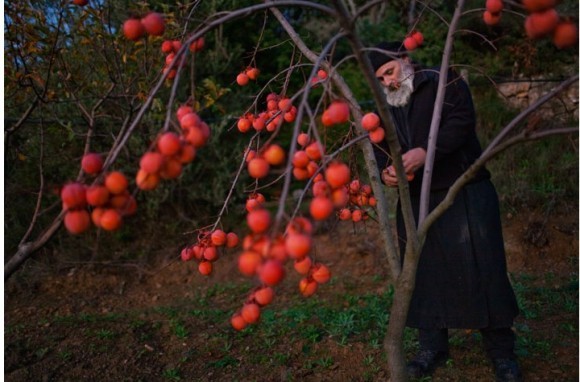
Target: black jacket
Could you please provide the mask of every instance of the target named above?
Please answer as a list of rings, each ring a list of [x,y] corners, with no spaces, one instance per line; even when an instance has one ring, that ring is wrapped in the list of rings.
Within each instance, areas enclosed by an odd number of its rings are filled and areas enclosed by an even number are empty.
[[[481,147],[475,131],[476,120],[474,107],[470,91],[467,84],[451,69],[448,75],[448,79],[436,148],[435,161],[431,185],[431,191],[447,189],[481,154]],[[427,150],[429,132],[436,96],[439,78],[439,68],[425,68],[415,65],[414,89],[409,104],[403,107],[388,107],[395,125],[403,153],[413,148],[421,147]],[[423,176],[423,167],[415,173],[415,178],[410,183],[410,191],[412,195],[419,195]],[[375,155],[380,172],[390,163],[389,157],[382,150],[375,148]],[[472,182],[491,177],[489,172],[483,167]],[[388,151],[386,141],[379,143],[383,150]]]

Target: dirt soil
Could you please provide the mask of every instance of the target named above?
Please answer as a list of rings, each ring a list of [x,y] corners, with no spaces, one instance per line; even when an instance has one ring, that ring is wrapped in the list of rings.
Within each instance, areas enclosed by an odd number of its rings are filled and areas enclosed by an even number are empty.
[[[233,253],[219,259],[211,278],[202,277],[194,268],[194,264],[175,262],[157,265],[147,272],[136,266],[81,265],[64,267],[29,267],[5,283],[4,364],[6,381],[331,381],[385,381],[388,374],[383,348],[354,338],[344,343],[326,334],[311,344],[280,331],[265,338],[258,323],[249,334],[236,333],[229,325],[229,315],[243,303],[243,291],[235,285],[249,282],[236,271],[236,258]],[[577,208],[549,213],[525,212],[504,216],[504,231],[509,272],[512,280],[522,286],[523,312],[516,320],[519,359],[526,381],[578,381],[578,212]],[[334,282],[320,287],[313,299],[323,302],[334,301],[340,306],[345,292],[355,295],[382,293],[387,289],[386,261],[380,255],[375,223],[369,222],[366,227],[359,226],[354,236],[352,226],[343,222],[332,230],[322,230],[316,235],[317,259],[331,266]],[[493,372],[476,332],[454,331],[451,351],[452,361],[435,372],[432,381],[493,381]],[[288,277],[277,290],[275,302],[267,308],[272,314],[291,307],[300,298],[295,289],[296,278],[288,271]],[[163,258],[177,254],[180,248],[168,248]],[[210,316],[209,308],[213,312],[225,311],[223,315]],[[201,304],[211,297],[211,307]],[[183,311],[200,313],[183,316]]]

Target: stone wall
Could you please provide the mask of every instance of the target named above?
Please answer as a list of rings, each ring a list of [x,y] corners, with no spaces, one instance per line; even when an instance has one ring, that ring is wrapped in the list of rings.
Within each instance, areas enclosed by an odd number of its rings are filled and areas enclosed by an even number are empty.
[[[533,78],[529,81],[519,81],[499,83],[498,88],[499,93],[504,96],[507,103],[513,107],[522,110],[526,108],[559,84],[559,81],[547,80],[540,78]],[[571,85],[541,107],[542,113],[542,117],[555,117],[559,119],[566,120],[572,118],[578,120],[579,94],[579,89],[578,82]]]

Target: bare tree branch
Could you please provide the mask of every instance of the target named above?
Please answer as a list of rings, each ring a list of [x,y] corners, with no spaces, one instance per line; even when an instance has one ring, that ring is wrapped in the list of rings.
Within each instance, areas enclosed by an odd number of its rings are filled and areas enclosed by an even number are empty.
[[[40,97],[36,96],[35,99],[21,117],[15,124],[5,131],[5,144],[6,144],[9,137],[9,136],[22,126],[22,125],[28,118],[34,110],[38,105],[40,100]]]
[[[444,49],[441,67],[439,75],[439,80],[433,112],[428,140],[428,145],[424,167],[421,191],[419,217],[419,225],[423,221],[428,212],[430,189],[438,134],[447,83],[449,63],[453,45],[455,31],[458,25],[465,0],[459,0],[449,27]]]

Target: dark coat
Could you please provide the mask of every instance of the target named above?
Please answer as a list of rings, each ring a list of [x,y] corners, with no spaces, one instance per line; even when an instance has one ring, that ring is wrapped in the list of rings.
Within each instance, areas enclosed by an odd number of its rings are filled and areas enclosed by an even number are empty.
[[[419,261],[415,287],[412,298],[407,322],[408,326],[418,328],[491,328],[510,327],[518,311],[516,299],[508,278],[497,194],[486,169],[482,169],[472,181],[461,190],[453,204],[430,228]],[[475,130],[475,113],[468,85],[454,73],[450,71],[437,144],[430,197],[430,211],[442,201],[449,187],[473,162],[482,152]],[[404,152],[416,147],[427,148],[429,131],[438,83],[438,73],[432,70],[418,70],[414,80],[414,91],[408,106],[398,108],[391,107],[390,111]],[[410,185],[411,199],[414,215],[418,220],[420,190],[423,170],[419,169]],[[406,238],[401,213],[398,207],[397,222],[400,252],[404,254]],[[380,171],[387,165],[387,156],[381,150],[374,150]]]
[[[453,204],[429,229],[418,264],[415,287],[412,298],[407,321],[408,326],[416,328],[506,328],[512,326],[514,317],[519,313],[515,296],[508,278],[497,194],[493,185],[488,178],[477,182],[468,184],[458,194]],[[404,254],[406,240],[403,222],[400,211],[397,212],[397,224],[399,235],[399,245]],[[430,210],[442,201],[448,190],[433,191],[430,196]],[[419,196],[413,196],[411,200],[415,217],[418,218]]]

